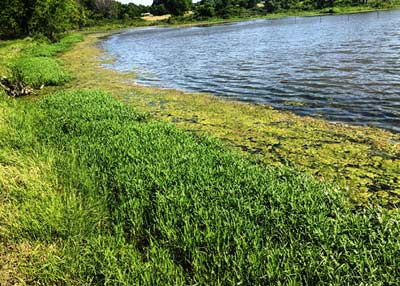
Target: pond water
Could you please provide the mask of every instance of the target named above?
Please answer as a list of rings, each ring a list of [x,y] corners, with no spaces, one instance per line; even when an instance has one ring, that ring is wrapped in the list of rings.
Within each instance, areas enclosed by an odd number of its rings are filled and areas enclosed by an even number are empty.
[[[275,108],[289,110],[298,114],[321,117],[330,121],[374,126],[400,133],[400,10],[390,11],[348,15],[316,17],[295,17],[273,20],[256,20],[223,25],[177,28],[152,27],[128,30],[110,37],[102,43],[102,47],[117,60],[110,67],[124,71],[132,71],[138,74],[137,83],[170,88],[176,88],[188,91],[204,92],[248,102],[271,105]]]

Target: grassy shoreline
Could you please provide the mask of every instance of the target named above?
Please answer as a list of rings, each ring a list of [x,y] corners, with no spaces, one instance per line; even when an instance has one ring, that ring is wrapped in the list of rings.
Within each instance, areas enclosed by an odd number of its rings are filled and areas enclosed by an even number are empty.
[[[354,284],[398,284],[400,214],[397,207],[396,178],[399,168],[400,136],[386,131],[369,128],[330,124],[324,121],[274,110],[268,107],[226,101],[206,94],[189,94],[178,91],[138,86],[132,80],[133,74],[125,74],[101,67],[105,55],[96,44],[107,33],[86,35],[84,42],[72,41],[74,46],[37,45],[31,42],[15,42],[0,48],[13,53],[3,61],[9,63],[21,53],[53,60],[58,65],[47,67],[46,77],[54,68],[67,71],[74,78],[62,85],[46,87],[38,92],[40,97],[9,99],[0,90],[0,285],[221,285],[232,284],[255,285]],[[350,203],[348,191],[336,186],[346,174],[345,182],[354,181],[361,187],[379,177],[391,189],[374,192],[350,188],[361,208]],[[38,85],[46,79],[39,71],[42,65],[34,63],[30,68]],[[372,197],[381,203],[396,208],[390,209],[365,204]],[[21,79],[32,80],[30,73]],[[322,170],[320,175],[311,170]]]
[[[207,94],[196,94],[135,85],[134,75],[130,73],[122,73],[101,67],[102,61],[106,56],[97,44],[106,34],[89,35],[86,42],[79,43],[75,49],[62,56],[68,69],[79,75],[73,85],[82,88],[94,87],[108,91],[116,97],[142,111],[147,112],[159,120],[165,121],[196,134],[216,137],[235,149],[268,165],[279,166],[289,165],[308,173],[323,181],[336,183],[348,189],[355,203],[364,204],[371,200],[377,202],[394,206],[400,202],[400,194],[398,178],[400,163],[398,156],[400,152],[400,135],[373,128],[329,123],[319,119],[297,116],[288,112],[275,110],[266,105],[255,105],[224,100]]]
[[[346,195],[331,185],[321,184],[310,177],[286,168],[266,168],[244,158],[213,139],[193,136],[168,124],[153,121],[103,92],[78,90],[54,93],[34,102],[0,98],[1,117],[0,212],[0,281],[2,285],[28,284],[47,285],[223,285],[227,283],[251,285],[279,284],[292,285],[323,283],[327,284],[398,283],[400,278],[396,275],[400,246],[398,242],[400,215],[397,209],[367,208],[355,209],[349,205]]]

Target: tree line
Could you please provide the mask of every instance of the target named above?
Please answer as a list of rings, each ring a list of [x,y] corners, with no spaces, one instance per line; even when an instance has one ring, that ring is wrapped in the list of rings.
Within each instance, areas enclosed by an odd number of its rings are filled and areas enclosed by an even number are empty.
[[[52,39],[56,39],[57,35],[64,31],[95,25],[107,21],[119,20],[126,21],[139,18],[144,12],[150,12],[155,15],[172,14],[175,20],[189,11],[194,12],[186,19],[193,20],[200,20],[217,17],[224,18],[260,15],[291,10],[298,11],[303,11],[321,9],[327,9],[327,12],[332,12],[335,7],[361,6],[369,6],[373,8],[389,7],[400,3],[400,0],[202,0],[193,4],[191,0],[154,0],[153,4],[149,7],[141,5],[129,4],[123,4],[114,0],[0,0],[0,39],[7,39],[40,34]]]
[[[125,4],[112,0],[0,0],[0,39],[16,38],[31,35],[40,34],[52,39],[58,34],[64,31],[80,28],[96,24],[103,20],[126,20],[139,18],[141,14],[148,11],[148,7],[141,5],[129,4]]]
[[[154,15],[170,14],[174,16],[183,16],[187,11],[192,10],[194,19],[203,19],[215,17],[228,18],[237,16],[264,15],[269,13],[289,11],[306,11],[327,9],[327,12],[333,12],[335,7],[364,6],[368,6],[372,8],[378,8],[391,7],[396,4],[399,4],[399,0],[203,0],[192,4],[190,0],[154,0],[150,10]]]
[[[283,10],[311,10],[329,8],[339,7],[360,6],[369,6],[373,8],[380,8],[389,7],[394,5],[395,0],[302,0],[304,1],[296,0],[265,0],[265,8],[267,12]]]

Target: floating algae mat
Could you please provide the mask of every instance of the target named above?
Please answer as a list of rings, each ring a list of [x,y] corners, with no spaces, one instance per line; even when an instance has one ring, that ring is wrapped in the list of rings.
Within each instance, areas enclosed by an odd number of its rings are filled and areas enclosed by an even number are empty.
[[[348,187],[352,197],[357,203],[364,203],[370,200],[377,200],[381,203],[393,206],[400,203],[400,135],[374,128],[352,126],[341,124],[334,124],[314,118],[297,116],[287,112],[278,111],[266,106],[227,101],[209,95],[186,93],[174,90],[164,90],[156,88],[142,87],[130,82],[134,75],[103,68],[99,59],[104,53],[95,45],[104,34],[86,36],[86,41],[77,45],[74,49],[62,56],[67,68],[76,75],[76,80],[71,83],[71,87],[101,88],[135,106],[140,110],[150,112],[155,118],[173,123],[179,127],[196,133],[214,136],[256,158],[267,165],[291,165],[300,170],[305,171],[324,181],[337,183],[344,187]]]
[[[281,110],[287,110],[299,115],[320,117],[329,121],[382,128],[400,133],[400,110],[399,41],[400,10],[393,10],[376,13],[363,13],[352,15],[335,15],[320,17],[305,17],[274,19],[259,19],[227,24],[202,27],[183,27],[179,28],[157,27],[127,30],[112,36],[102,42],[102,46],[116,61],[108,66],[120,71],[135,71],[138,83],[151,86],[172,88],[193,92],[207,92],[217,96],[228,97],[239,101],[266,104]]]

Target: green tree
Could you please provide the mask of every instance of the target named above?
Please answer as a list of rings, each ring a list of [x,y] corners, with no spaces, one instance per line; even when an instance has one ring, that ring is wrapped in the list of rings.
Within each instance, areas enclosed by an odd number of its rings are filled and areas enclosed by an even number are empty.
[[[156,16],[163,15],[164,15],[169,13],[165,7],[165,5],[163,4],[158,4],[154,5],[154,2],[150,9],[150,12],[154,15],[158,15]]]
[[[0,38],[14,38],[36,34],[42,34],[54,40],[57,33],[78,27],[82,24],[85,17],[79,4],[76,0],[1,0],[0,9]]]
[[[136,5],[132,3],[128,3],[130,4],[122,4],[120,8],[120,18],[123,18],[125,14],[126,15],[130,18],[136,18],[140,17],[142,13],[144,13],[148,11],[148,8],[142,5]]]
[[[216,13],[218,16],[226,18],[230,16],[230,12],[232,4],[231,5],[231,0],[217,0],[215,4],[215,7]]]
[[[78,4],[75,0],[37,0],[31,19],[29,21],[29,27],[30,31],[34,31],[35,33],[39,33],[44,35],[51,39],[55,39],[57,34],[64,31],[79,27],[81,17]]]
[[[211,0],[202,0],[197,6],[195,12],[195,17],[198,18],[210,18],[215,16],[215,3]]]
[[[191,5],[191,0],[154,0],[153,4],[152,5],[152,11],[156,10],[156,6],[158,10],[159,9],[163,6],[165,7],[167,13],[169,13],[172,15],[176,16],[180,16],[184,15],[185,12],[188,11]]]
[[[95,11],[102,15],[102,16],[107,18],[111,18],[115,17],[118,13],[118,4],[121,5],[123,5],[121,3],[111,0],[93,0],[92,5]]]
[[[247,2],[247,6],[246,8],[250,9],[256,7],[256,6],[258,2],[257,0],[247,0],[249,1],[245,1]]]
[[[280,4],[278,0],[265,0],[265,9],[267,13],[271,13],[276,11],[280,9]]]
[[[0,38],[7,38],[18,37],[23,35],[27,32],[24,26],[24,20],[25,8],[24,4],[22,0],[0,0]]]
[[[189,10],[191,2],[186,0],[168,0],[165,5],[167,10],[173,15],[176,16],[180,16],[184,15],[185,12]]]

